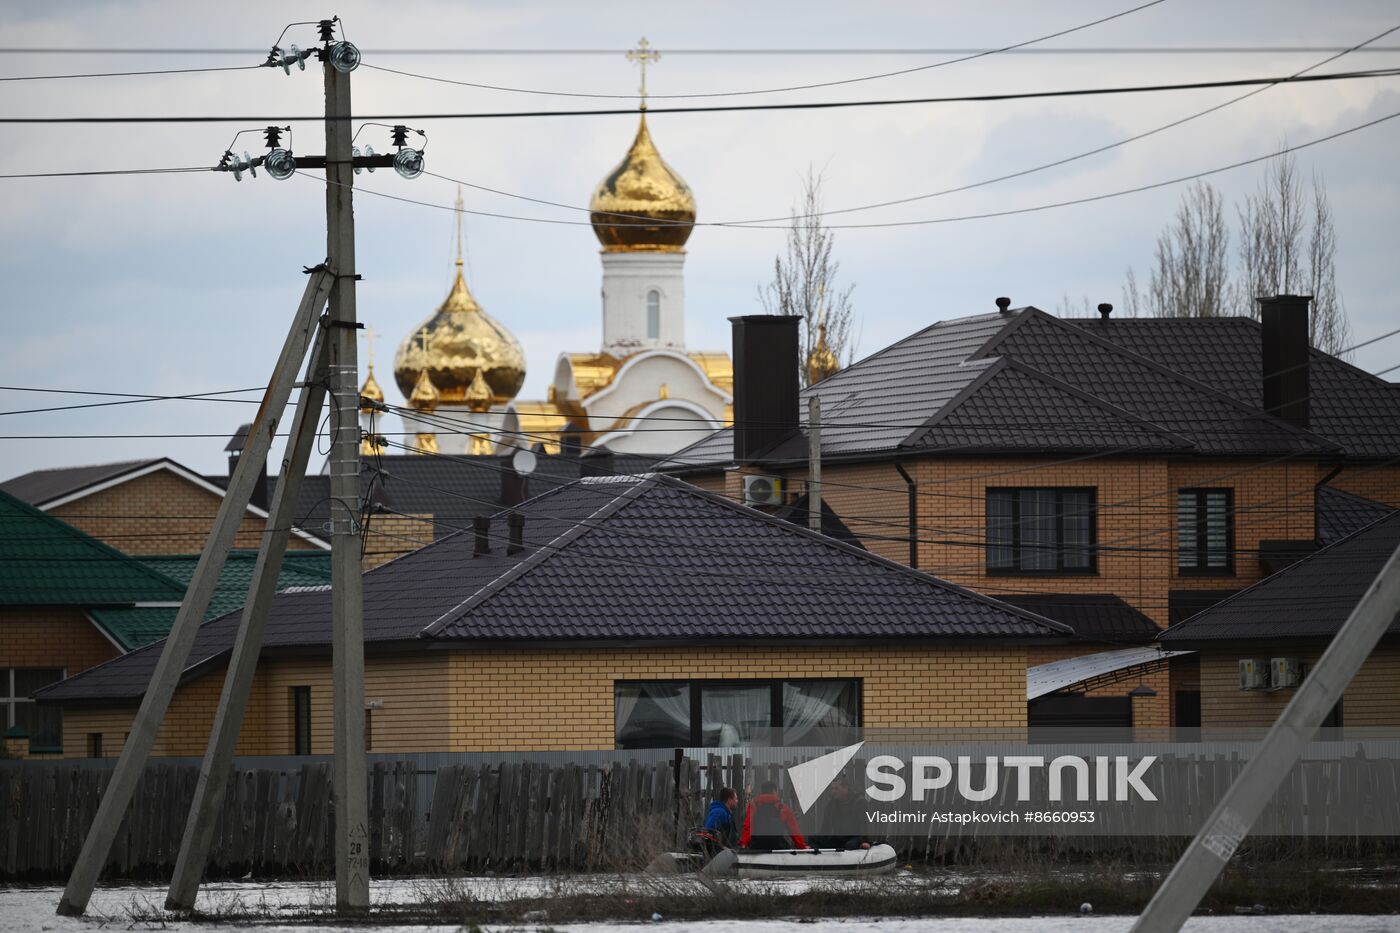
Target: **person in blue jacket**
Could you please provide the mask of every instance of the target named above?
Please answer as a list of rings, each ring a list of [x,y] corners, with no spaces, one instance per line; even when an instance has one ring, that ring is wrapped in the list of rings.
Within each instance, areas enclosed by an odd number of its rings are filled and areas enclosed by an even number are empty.
[[[738,798],[735,790],[728,787],[721,787],[715,794],[708,809],[703,828],[715,834],[719,844],[726,848],[733,848],[737,844],[738,832],[734,816]]]

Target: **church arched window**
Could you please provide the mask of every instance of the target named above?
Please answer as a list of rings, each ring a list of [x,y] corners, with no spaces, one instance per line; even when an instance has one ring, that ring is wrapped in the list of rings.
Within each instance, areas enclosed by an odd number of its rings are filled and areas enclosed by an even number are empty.
[[[660,311],[661,297],[658,290],[653,289],[649,291],[646,298],[647,334],[648,339],[658,339],[660,328]]]

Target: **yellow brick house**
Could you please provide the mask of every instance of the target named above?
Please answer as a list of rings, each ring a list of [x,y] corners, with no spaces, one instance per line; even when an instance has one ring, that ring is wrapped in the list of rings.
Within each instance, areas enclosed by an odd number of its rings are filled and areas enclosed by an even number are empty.
[[[779,740],[794,745],[855,728],[1024,728],[1026,652],[1067,641],[1067,627],[670,478],[652,474],[638,477],[590,477],[551,491],[364,574],[368,744],[374,752],[596,749],[620,747],[730,746]],[[241,754],[331,753],[330,594],[325,586],[277,594],[238,749]],[[119,749],[162,646],[157,643],[38,693],[40,702],[61,705],[66,731],[100,735],[104,749]],[[205,745],[238,619],[232,615],[204,624],[156,744],[156,755],[198,755]]]

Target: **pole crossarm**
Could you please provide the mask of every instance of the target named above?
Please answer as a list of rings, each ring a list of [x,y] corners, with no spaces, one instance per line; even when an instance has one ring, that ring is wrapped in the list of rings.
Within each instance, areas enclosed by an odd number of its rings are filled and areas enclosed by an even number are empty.
[[[1400,610],[1400,547],[1386,563],[1248,762],[1133,926],[1132,933],[1175,933],[1184,925],[1297,761],[1327,715],[1340,698]]]
[[[83,844],[58,906],[59,915],[78,916],[83,915],[139,781],[167,709],[177,687],[231,547],[246,512],[252,491],[263,469],[279,420],[288,402],[320,312],[327,301],[335,278],[324,264],[311,269],[311,275],[254,422],[221,503],[210,534],[146,690],[131,729]]]
[[[297,508],[298,494],[308,465],[326,392],[327,370],[327,340],[325,328],[320,327],[308,362],[306,380],[298,401],[273,501],[226,673],[223,688],[167,896],[166,909],[192,911],[206,865],[220,813],[273,598]]]

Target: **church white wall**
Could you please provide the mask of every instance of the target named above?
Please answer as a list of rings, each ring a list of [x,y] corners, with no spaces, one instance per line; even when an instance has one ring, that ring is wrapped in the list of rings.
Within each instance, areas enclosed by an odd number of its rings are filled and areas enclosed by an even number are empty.
[[[662,400],[663,386],[667,398],[689,402],[715,421],[721,421],[728,396],[708,381],[702,370],[683,354],[665,350],[642,353],[629,358],[609,386],[586,399],[583,404],[590,415],[593,425],[610,423],[640,405]]]
[[[645,408],[638,413],[636,422],[626,428],[600,436],[595,443],[618,453],[664,456],[674,453],[709,436],[719,424],[703,422],[704,412],[699,407],[680,400],[663,400]],[[687,421],[697,425],[694,429],[688,428]],[[665,427],[665,430],[648,430]]]
[[[636,252],[632,253],[602,253],[603,351],[622,357],[643,349],[667,348],[684,349],[684,253]],[[651,337],[648,327],[648,295],[654,291],[659,298],[658,333]]]

